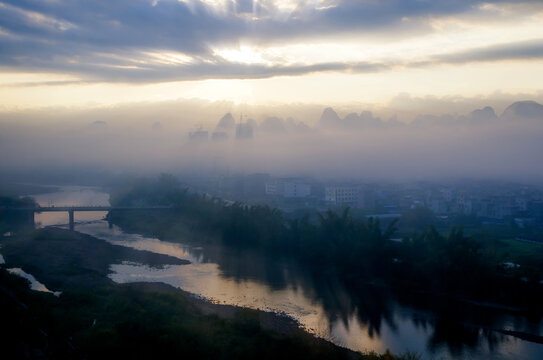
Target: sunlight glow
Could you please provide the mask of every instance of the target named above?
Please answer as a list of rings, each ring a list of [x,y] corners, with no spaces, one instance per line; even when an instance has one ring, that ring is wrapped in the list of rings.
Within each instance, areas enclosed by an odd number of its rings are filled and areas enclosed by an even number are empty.
[[[214,54],[222,58],[227,61],[235,63],[250,64],[265,64],[272,65],[272,61],[265,58],[265,52],[260,49],[254,47],[246,46],[241,46],[237,49],[218,49],[214,50]]]
[[[516,41],[527,41],[540,39],[541,35],[539,31],[543,26],[543,20],[535,20],[522,24],[511,23],[499,28],[483,24],[478,24],[450,19],[430,20],[430,25],[437,30],[427,35],[394,42],[380,42],[355,35],[345,37],[332,41],[328,39],[315,39],[311,41],[273,45],[265,47],[252,45],[247,42],[237,48],[218,48],[213,50],[215,54],[228,61],[237,63],[250,64],[276,65],[303,64],[307,65],[331,62],[346,62],[353,63],[362,61],[373,62],[392,62],[396,64],[401,64],[406,62],[427,60],[432,57],[457,52],[503,44]]]
[[[183,53],[177,52],[145,52],[144,55],[148,56],[150,61],[162,64],[171,65],[187,64],[193,61],[193,57]]]
[[[257,103],[289,101],[333,102],[340,101],[376,101],[380,103],[402,92],[418,95],[466,95],[487,94],[502,90],[528,92],[541,90],[543,67],[537,48],[542,43],[543,5],[481,3],[465,13],[421,18],[405,16],[405,22],[419,21],[422,27],[407,35],[398,32],[395,25],[383,32],[366,31],[364,27],[354,26],[343,33],[328,34],[320,28],[311,33],[291,37],[270,35],[257,31],[264,18],[279,26],[285,21],[319,17],[319,11],[342,4],[329,0],[258,0],[247,6],[228,0],[179,0],[195,11],[211,11],[213,17],[228,24],[230,20],[241,28],[241,35],[217,36],[219,40],[202,41],[203,52],[191,53],[190,47],[176,46],[169,43],[130,47],[98,47],[88,51],[60,51],[47,66],[24,56],[4,55],[4,67],[0,69],[0,94],[3,107],[29,107],[59,105],[113,104],[117,102],[175,99],[181,97],[196,97],[211,100]],[[0,11],[25,19],[30,26],[51,30],[57,34],[78,27],[64,20],[4,3],[0,0]],[[23,35],[7,25],[0,27],[0,39],[10,42]],[[159,0],[149,4],[160,8]],[[121,21],[114,26],[123,27]],[[218,27],[212,31],[223,31]]]

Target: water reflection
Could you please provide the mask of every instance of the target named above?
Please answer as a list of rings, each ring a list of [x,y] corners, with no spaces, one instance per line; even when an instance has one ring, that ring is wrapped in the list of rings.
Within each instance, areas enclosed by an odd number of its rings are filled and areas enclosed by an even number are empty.
[[[382,352],[388,349],[397,354],[408,350],[418,352],[425,358],[459,358],[528,359],[543,358],[543,346],[499,333],[491,329],[516,330],[538,335],[542,333],[541,321],[495,310],[451,302],[443,298],[392,292],[389,288],[364,285],[347,287],[333,275],[317,275],[308,271],[291,259],[264,254],[253,251],[212,246],[198,247],[161,241],[135,234],[127,234],[114,225],[111,229],[103,219],[105,213],[85,213],[89,218],[76,217],[76,230],[108,241],[114,244],[171,255],[192,261],[190,265],[172,266],[159,269],[131,263],[113,264],[111,278],[118,282],[149,281],[161,281],[217,302],[286,313],[299,321],[303,326],[317,335],[352,349]],[[71,189],[74,198],[65,195],[61,198],[64,204],[80,205],[85,191]],[[42,224],[62,224],[68,221],[54,218],[55,213],[39,214]],[[92,204],[106,205],[107,197],[102,193]],[[46,194],[49,199],[54,199],[54,194]],[[45,199],[38,197],[40,204]]]
[[[386,326],[390,335],[400,336],[396,322],[393,318],[389,300],[385,295],[377,292],[372,288],[368,288],[366,294],[354,303],[352,294],[347,293],[342,285],[334,277],[318,277],[304,270],[296,263],[283,258],[272,258],[249,250],[227,249],[218,246],[194,247],[181,244],[164,242],[154,239],[132,234],[125,234],[116,226],[109,228],[104,221],[77,224],[77,230],[106,240],[114,244],[170,255],[191,261],[190,265],[170,266],[160,269],[129,263],[115,264],[111,266],[111,278],[117,282],[150,281],[161,281],[172,285],[219,303],[224,303],[284,313],[294,317],[306,328],[321,337],[332,340],[338,344],[356,349],[383,351],[391,346],[382,342],[381,329]]]
[[[118,228],[109,229],[104,221],[78,225],[78,230],[106,239],[112,243],[171,255],[190,260],[191,265],[171,266],[164,269],[156,269],[134,264],[117,264],[111,266],[111,277],[115,282],[156,281],[165,282],[217,302],[237,305],[285,313],[297,319],[303,326],[317,335],[352,349],[383,352],[387,349],[397,353],[409,350],[423,354],[425,358],[452,357],[456,358],[479,357],[530,359],[535,354],[542,355],[541,345],[533,344],[489,330],[511,327],[525,332],[529,323],[539,334],[540,324],[530,323],[527,319],[485,309],[449,303],[442,299],[425,296],[418,300],[393,293],[388,289],[367,285],[349,291],[338,279],[330,276],[311,274],[294,262],[281,258],[273,258],[249,250],[227,249],[215,246],[193,247],[180,244],[163,242],[138,235],[125,234]],[[418,302],[422,305],[414,306]]]
[[[54,294],[56,296],[58,296],[62,293],[59,291],[54,292],[50,290],[43,284],[36,280],[34,276],[25,272],[25,271],[20,268],[8,268],[7,271],[11,273],[26,279],[30,282],[30,288],[33,290],[42,292],[46,292]]]
[[[31,195],[39,205],[44,207],[55,206],[79,206],[83,205],[90,206],[109,206],[109,195],[97,188],[78,186],[63,186],[59,192],[48,193],[44,194]],[[68,224],[69,220],[67,212],[47,212],[45,213],[35,213],[34,220],[35,224],[40,227],[53,225]],[[76,222],[87,221],[91,221],[104,218],[107,212],[99,211],[97,212],[75,212]]]

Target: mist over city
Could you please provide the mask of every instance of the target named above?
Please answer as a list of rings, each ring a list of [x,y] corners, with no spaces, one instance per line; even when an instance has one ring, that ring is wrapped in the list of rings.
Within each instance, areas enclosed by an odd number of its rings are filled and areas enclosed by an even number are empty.
[[[80,111],[55,109],[39,115],[33,111],[5,114],[6,119],[2,124],[2,153],[15,155],[1,158],[4,169],[22,170],[50,168],[87,168],[91,170],[143,174],[192,171],[209,175],[264,172],[284,176],[306,175],[329,178],[355,178],[401,180],[476,179],[537,183],[541,180],[543,169],[540,165],[543,106],[534,101],[516,101],[497,113],[491,106],[483,106],[466,113],[417,113],[408,118],[404,109],[389,109],[350,111],[356,107],[336,109],[329,107],[319,109],[318,105],[292,105],[288,108],[296,118],[274,107],[259,108],[242,104],[188,101],[173,101],[168,103],[130,105],[101,109]],[[284,113],[283,117],[277,116],[274,111]]]
[[[542,359],[543,355],[543,7],[542,1],[348,0],[49,0],[0,0],[0,314],[3,324],[0,346],[6,359],[98,359],[111,358],[428,360],[433,359]]]

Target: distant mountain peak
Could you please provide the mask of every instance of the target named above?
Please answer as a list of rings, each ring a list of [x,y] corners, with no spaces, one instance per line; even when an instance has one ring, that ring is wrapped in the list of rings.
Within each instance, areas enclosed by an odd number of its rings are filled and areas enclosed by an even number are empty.
[[[319,123],[321,126],[328,127],[335,127],[340,126],[341,119],[339,117],[335,111],[330,107],[326,107],[328,108],[325,108],[320,118]]]
[[[260,125],[259,129],[262,131],[270,133],[282,133],[286,132],[285,125],[283,120],[277,117],[266,117]]]
[[[231,113],[227,113],[220,119],[217,125],[217,129],[224,130],[233,130],[235,127],[235,120],[232,115]]]
[[[506,109],[502,115],[502,117],[510,119],[516,118],[537,119],[543,119],[543,105],[531,100],[525,101],[519,101],[512,104]]]
[[[497,116],[493,108],[489,106],[487,106],[482,109],[477,109],[471,112],[469,116],[470,120],[481,121],[492,121],[497,119]]]

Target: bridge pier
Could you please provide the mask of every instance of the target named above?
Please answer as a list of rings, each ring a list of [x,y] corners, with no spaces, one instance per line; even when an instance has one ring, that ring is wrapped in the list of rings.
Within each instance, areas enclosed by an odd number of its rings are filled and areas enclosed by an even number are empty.
[[[75,210],[72,209],[68,210],[69,216],[69,230],[73,231],[74,229],[74,211]]]
[[[27,213],[27,220],[28,224],[30,224],[33,228],[35,225],[35,212],[31,211]]]
[[[131,211],[136,210],[143,210],[147,211],[152,210],[159,210],[176,209],[170,206],[159,206],[137,207],[123,207],[101,206],[51,206],[47,207],[35,206],[37,207],[16,208],[6,207],[0,207],[0,213],[6,213],[6,216],[15,219],[12,221],[27,222],[33,225],[35,224],[34,213],[51,212],[68,212],[69,216],[69,229],[73,231],[75,226],[74,212],[77,211],[107,211],[106,212],[114,210],[127,210]],[[110,229],[114,225],[110,222],[109,222]]]

